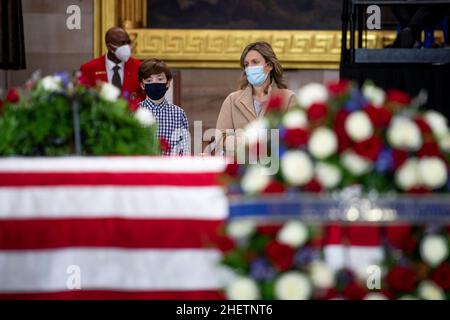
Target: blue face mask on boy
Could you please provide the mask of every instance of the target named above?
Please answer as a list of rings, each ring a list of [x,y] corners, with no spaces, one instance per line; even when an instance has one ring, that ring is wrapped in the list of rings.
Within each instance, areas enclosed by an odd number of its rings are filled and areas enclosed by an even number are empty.
[[[264,66],[260,65],[256,66],[254,66],[246,67],[245,70],[246,75],[249,83],[254,86],[259,86],[263,84],[267,78],[269,74],[264,73]]]
[[[145,86],[145,90],[148,97],[153,100],[158,100],[164,97],[164,96],[168,89],[167,87],[167,83],[146,83]]]

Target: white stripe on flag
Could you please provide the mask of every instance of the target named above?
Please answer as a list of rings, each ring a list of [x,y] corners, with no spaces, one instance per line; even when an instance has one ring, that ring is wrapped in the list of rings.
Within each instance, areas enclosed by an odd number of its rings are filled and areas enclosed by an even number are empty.
[[[65,291],[74,288],[67,285],[77,283],[75,277],[79,269],[81,290],[118,290],[143,291],[174,290],[178,291],[191,290],[216,290],[222,288],[231,275],[229,271],[219,266],[221,254],[214,250],[128,250],[99,248],[93,249],[75,248],[60,250],[0,252],[0,292],[4,293],[35,292],[50,292]]]
[[[331,268],[336,271],[344,267],[346,267],[358,273],[366,274],[368,266],[379,265],[383,258],[383,249],[379,246],[357,246],[347,245],[349,246],[341,245],[325,245],[324,252],[325,260],[330,267]]]
[[[0,172],[154,172],[161,173],[165,172],[188,173],[215,172],[222,172],[225,168],[225,159],[221,157],[71,157],[49,158],[40,157],[38,158],[26,158],[15,157],[0,159]]]
[[[150,187],[122,187],[117,186],[95,187],[65,187],[0,188],[0,219],[47,218],[82,217],[97,217],[154,218],[181,219],[183,218],[192,219],[217,220],[226,219],[228,212],[228,206],[226,197],[221,187],[164,187],[160,186]]]

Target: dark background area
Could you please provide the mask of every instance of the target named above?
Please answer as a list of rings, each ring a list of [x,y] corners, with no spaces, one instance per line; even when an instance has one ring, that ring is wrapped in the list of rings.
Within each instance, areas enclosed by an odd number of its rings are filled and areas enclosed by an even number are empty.
[[[342,1],[337,0],[211,0],[148,0],[148,24],[149,28],[216,29],[281,29],[288,30],[305,29],[332,30],[341,28],[341,15]]]
[[[281,30],[341,30],[341,24],[342,0],[148,0],[148,28],[205,29],[258,29]],[[395,29],[395,23],[390,6],[382,6],[382,29]]]

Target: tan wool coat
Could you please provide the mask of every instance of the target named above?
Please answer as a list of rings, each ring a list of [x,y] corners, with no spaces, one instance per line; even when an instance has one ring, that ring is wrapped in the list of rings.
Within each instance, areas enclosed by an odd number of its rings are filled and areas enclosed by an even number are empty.
[[[217,129],[223,132],[227,129],[240,129],[245,127],[250,122],[262,116],[266,113],[267,105],[263,106],[259,116],[256,115],[253,99],[252,88],[249,84],[245,89],[233,92],[224,100],[217,120],[216,129]],[[269,90],[269,94],[280,94],[284,103],[283,110],[293,106],[297,103],[294,91],[286,89],[278,89],[274,82]]]
[[[221,150],[223,151],[225,135],[230,138],[230,133],[225,131],[228,129],[243,129],[247,124],[256,119],[264,116],[267,110],[267,104],[264,105],[258,117],[257,115],[254,106],[252,86],[248,85],[245,89],[233,92],[227,96],[222,105],[218,118],[216,126],[216,137],[215,141]],[[281,95],[283,103],[283,109],[289,108],[297,104],[295,93],[293,91],[286,89],[279,89],[274,82],[272,83],[269,89],[269,95],[276,94]],[[234,145],[237,145],[239,142],[235,140]]]

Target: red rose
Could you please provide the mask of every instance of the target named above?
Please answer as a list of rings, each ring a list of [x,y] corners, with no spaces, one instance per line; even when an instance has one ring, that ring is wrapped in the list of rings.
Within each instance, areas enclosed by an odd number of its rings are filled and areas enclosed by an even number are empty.
[[[382,139],[376,136],[374,136],[370,138],[354,144],[353,147],[354,151],[359,155],[370,160],[375,161],[378,157],[378,156],[381,151],[383,144]]]
[[[411,230],[411,226],[407,225],[400,225],[396,226],[386,226],[386,237],[390,244],[394,247],[400,249],[407,254],[412,254],[417,247],[418,241],[412,234]]]
[[[273,237],[276,236],[279,231],[282,227],[281,223],[276,225],[258,225],[257,228],[257,234],[265,235]]]
[[[294,249],[287,245],[278,242],[274,240],[267,245],[266,250],[266,254],[268,258],[279,271],[284,271],[288,270],[292,267],[293,263],[294,255]]]
[[[346,80],[341,80],[338,82],[329,83],[327,86],[329,93],[334,97],[339,96],[346,92],[349,86],[350,82]]]
[[[348,299],[349,300],[362,300],[365,296],[367,294],[367,290],[363,287],[357,283],[353,281],[354,282],[349,283],[345,289],[344,288],[343,294],[344,298]]]
[[[130,111],[135,112],[137,109],[138,111],[140,101],[138,100],[140,99],[131,99],[128,104],[128,107]]]
[[[304,186],[304,191],[309,192],[317,193],[321,192],[323,188],[322,187],[319,182],[315,179],[312,179],[309,183]]]
[[[308,118],[310,122],[317,122],[322,120],[326,118],[327,114],[327,109],[328,109],[326,105],[322,103],[314,103],[308,108],[307,113]]]
[[[441,155],[441,153],[438,145],[434,142],[424,142],[419,150],[418,149],[417,156],[420,157],[433,156],[440,157]]]
[[[237,175],[239,166],[236,162],[231,162],[233,163],[228,163],[225,170],[225,173],[233,177]]]
[[[267,112],[277,111],[281,111],[283,107],[283,99],[281,95],[272,95],[270,99],[267,106]]]
[[[430,190],[424,187],[415,187],[405,191],[408,194],[426,194],[430,193]]]
[[[4,104],[2,100],[0,100],[0,112],[2,109]]]
[[[171,147],[168,141],[163,137],[161,137],[160,140],[160,146],[161,150],[163,153],[167,153],[170,152]]]
[[[415,275],[412,269],[408,267],[402,266],[395,266],[391,268],[386,278],[387,283],[391,289],[400,292],[406,293],[410,292],[415,289],[416,279]]]
[[[276,180],[272,180],[266,187],[263,191],[262,193],[264,194],[271,193],[282,193],[286,190],[285,189],[284,185],[280,182]]]
[[[408,157],[408,153],[406,151],[395,149],[393,149],[393,154],[392,152],[393,157],[394,169],[397,169],[404,164]]]
[[[428,123],[422,118],[415,118],[414,120],[423,134],[427,134],[432,132],[432,130]]]
[[[350,147],[352,144],[351,140],[346,131],[345,126],[345,121],[349,114],[349,112],[343,109],[342,109],[337,112],[334,124],[334,130],[337,136],[338,140],[338,151],[341,152]]]
[[[411,236],[407,238],[403,244],[402,250],[407,254],[409,255],[413,254],[417,247],[419,243],[417,238]]]
[[[17,90],[13,88],[8,91],[8,92],[5,99],[6,101],[14,104],[16,103],[20,100],[20,96]]]
[[[364,110],[368,115],[375,128],[384,128],[388,126],[391,120],[392,116],[391,112],[385,108],[383,107],[377,108],[373,106],[369,105],[368,107],[364,108]]]
[[[301,146],[306,144],[309,138],[308,130],[307,132],[306,130],[299,128],[295,128],[297,129],[287,129],[284,134],[283,139],[286,145],[290,148],[297,148]]]
[[[394,89],[392,89],[387,91],[387,100],[390,102],[395,103],[401,105],[409,105],[411,101],[411,99],[408,94],[403,91]]]
[[[444,262],[433,272],[432,276],[432,280],[438,285],[445,291],[449,291],[450,289],[450,263],[448,262]]]

